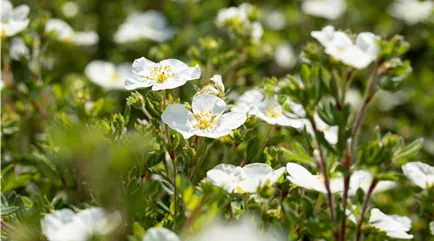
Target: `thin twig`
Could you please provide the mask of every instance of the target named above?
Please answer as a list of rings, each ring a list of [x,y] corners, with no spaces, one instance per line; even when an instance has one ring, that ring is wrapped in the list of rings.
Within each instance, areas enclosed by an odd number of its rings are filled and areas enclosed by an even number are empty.
[[[357,226],[357,230],[356,241],[360,241],[361,240],[362,228],[363,220],[366,213],[369,201],[373,191],[375,188],[378,182],[378,180],[374,179],[371,184],[370,186],[362,208],[361,213],[358,220]]]
[[[381,61],[377,61],[374,69],[372,73],[368,84],[366,88],[365,94],[362,106],[356,118],[353,129],[352,142],[351,140],[350,150],[352,157],[354,153],[354,149],[356,145],[357,136],[359,131],[366,112],[367,107],[375,93],[377,81],[379,73],[379,68],[381,64]]]
[[[323,151],[318,137],[316,123],[313,117],[309,118],[314,133],[315,139],[317,143],[317,147],[319,152],[319,162],[320,171],[324,177],[324,181],[327,193],[328,202],[329,206],[331,219],[335,222],[336,218],[334,210],[333,200],[333,196],[331,192],[329,178],[327,173],[325,160]]]
[[[345,152],[344,155],[343,162],[343,166],[347,168],[347,172],[344,175],[344,189],[342,203],[343,210],[344,210],[346,210],[348,195],[350,183],[351,174],[349,173],[349,169],[351,165],[351,155],[347,152]],[[345,211],[342,218],[341,227],[340,239],[341,241],[345,241],[346,235],[346,224],[347,216],[345,212]]]

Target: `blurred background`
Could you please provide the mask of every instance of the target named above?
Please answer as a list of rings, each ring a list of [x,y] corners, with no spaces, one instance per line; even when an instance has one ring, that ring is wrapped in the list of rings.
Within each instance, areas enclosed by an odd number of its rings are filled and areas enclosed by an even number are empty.
[[[2,79],[5,83],[1,93],[1,121],[2,129],[1,144],[2,192],[11,206],[16,201],[13,193],[27,195],[31,201],[26,207],[30,210],[36,206],[50,203],[56,208],[72,205],[79,207],[87,206],[85,199],[106,207],[126,206],[124,212],[151,227],[157,219],[159,223],[169,223],[173,221],[161,211],[170,209],[168,198],[160,198],[167,185],[154,180],[147,184],[131,181],[131,176],[153,175],[137,168],[137,162],[148,162],[160,157],[158,153],[142,154],[155,149],[150,131],[136,125],[136,120],[145,118],[140,111],[132,110],[130,121],[122,119],[129,91],[98,85],[92,73],[85,73],[86,66],[93,60],[105,60],[115,65],[128,64],[143,56],[156,62],[170,57],[179,59],[191,65],[199,64],[205,80],[218,72],[222,75],[230,95],[238,95],[250,87],[260,85],[263,78],[273,76],[280,78],[288,74],[298,75],[302,60],[300,54],[308,42],[313,42],[310,32],[331,24],[337,29],[351,29],[352,33],[371,32],[387,38],[397,34],[402,35],[412,46],[403,58],[411,61],[413,72],[406,80],[403,88],[395,93],[379,92],[369,109],[363,128],[371,131],[377,124],[383,132],[391,131],[411,141],[423,136],[426,143],[416,159],[434,165],[434,19],[432,3],[420,8],[393,5],[406,1],[390,0],[331,0],[324,6],[308,7],[314,0],[267,0],[249,1],[255,8],[258,20],[263,28],[263,34],[256,43],[247,43],[216,25],[216,18],[220,9],[239,5],[245,1],[229,0],[80,0],[74,1],[52,0],[48,1],[38,0],[27,1],[13,0],[12,5],[27,4],[30,8],[28,29],[18,34],[28,51],[14,59],[9,52],[13,45],[11,39],[2,38]],[[418,218],[419,212],[408,185],[398,190],[387,192],[375,199],[376,206],[386,212],[414,216],[413,232],[419,240],[427,240],[426,217]],[[363,70],[354,77],[349,98],[356,106],[360,103],[370,70]],[[125,137],[131,145],[109,141],[99,131],[93,132],[91,126],[107,129],[114,141],[119,133],[112,133],[118,124],[138,131]],[[66,37],[56,37],[47,33],[46,25],[53,18],[62,20],[71,27],[60,27]],[[196,91],[193,85],[202,85],[198,82],[191,82],[179,89],[180,100],[187,101]],[[40,212],[26,212],[26,220],[38,226]],[[201,176],[223,156],[213,155],[202,171]],[[14,77],[14,83],[3,77],[11,73]],[[158,203],[152,202],[157,196],[164,201]],[[79,39],[80,33],[91,33]],[[140,192],[127,192],[138,188]],[[224,148],[219,143],[214,148]],[[122,195],[138,195],[133,198]],[[92,191],[83,191],[84,186]],[[288,135],[297,135],[289,131]]]

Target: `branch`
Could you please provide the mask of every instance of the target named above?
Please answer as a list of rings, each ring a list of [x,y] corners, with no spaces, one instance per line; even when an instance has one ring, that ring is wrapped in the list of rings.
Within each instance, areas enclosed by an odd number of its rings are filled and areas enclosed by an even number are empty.
[[[327,193],[328,202],[330,211],[330,215],[333,222],[334,221],[336,220],[335,211],[334,213],[333,197],[331,192],[329,179],[326,168],[326,165],[322,148],[320,144],[319,138],[317,134],[317,129],[315,121],[313,117],[309,118],[314,133],[315,139],[317,143],[319,154],[319,163],[320,171],[324,177],[324,181]]]
[[[371,184],[368,191],[367,195],[363,204],[362,210],[358,220],[357,227],[357,232],[356,241],[360,241],[362,232],[362,227],[363,221],[368,205],[369,201],[373,191],[375,188],[378,182],[378,180],[374,179]]]

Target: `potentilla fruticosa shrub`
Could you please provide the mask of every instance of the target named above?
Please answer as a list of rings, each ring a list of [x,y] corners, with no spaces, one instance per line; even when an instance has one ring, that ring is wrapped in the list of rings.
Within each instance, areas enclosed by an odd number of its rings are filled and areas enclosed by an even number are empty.
[[[427,78],[433,80],[433,2],[429,0],[361,1],[319,0],[257,2],[186,0],[131,2],[122,1],[32,2],[28,5],[2,0],[1,49],[2,70],[1,123],[1,240],[85,241],[90,240],[170,241],[241,240],[259,241],[272,240],[390,240],[399,239],[434,240],[434,166],[429,164],[432,150],[429,114],[402,102],[420,100],[418,93],[431,93]],[[422,110],[433,102],[432,95],[424,98]],[[403,106],[404,117],[394,114],[397,106]]]

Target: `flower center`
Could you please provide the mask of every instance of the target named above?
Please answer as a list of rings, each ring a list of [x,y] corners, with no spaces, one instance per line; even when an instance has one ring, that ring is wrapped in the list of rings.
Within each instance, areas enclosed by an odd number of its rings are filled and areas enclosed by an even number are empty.
[[[158,83],[162,83],[168,79],[169,77],[173,77],[174,75],[173,70],[172,72],[171,66],[166,65],[164,66],[155,66],[151,69],[150,73],[149,78],[156,81]]]
[[[119,81],[120,79],[120,75],[118,73],[114,73],[110,78],[110,83],[115,83]]]
[[[344,52],[345,48],[341,47],[338,48],[338,53],[342,54]]]
[[[242,23],[242,21],[240,17],[238,16],[234,16],[236,17],[233,17],[229,19],[226,20],[226,24],[227,26],[236,27],[240,26]]]
[[[197,128],[202,130],[209,129],[214,127],[214,124],[217,118],[217,115],[214,115],[211,111],[207,112],[199,111],[201,112],[193,114],[194,120],[195,118],[195,122],[193,125],[194,128]]]
[[[241,175],[237,177],[236,177],[231,181],[234,183],[239,183],[244,181],[245,180],[247,179]]]
[[[265,112],[266,116],[270,118],[277,118],[281,115],[282,111],[280,106],[271,106],[273,107],[269,107]]]

